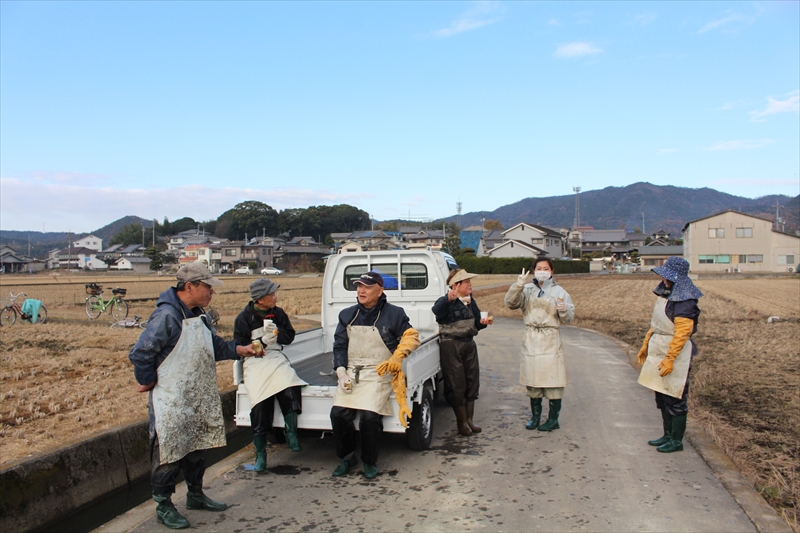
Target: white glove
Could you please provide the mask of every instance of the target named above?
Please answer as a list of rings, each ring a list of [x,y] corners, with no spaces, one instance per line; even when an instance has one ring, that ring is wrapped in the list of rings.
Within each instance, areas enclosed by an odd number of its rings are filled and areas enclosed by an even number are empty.
[[[351,378],[347,375],[345,367],[338,367],[336,370],[336,374],[338,378],[338,383],[339,387],[344,393],[348,394],[352,393],[353,384]]]
[[[526,271],[523,267],[521,275],[519,275],[516,283],[520,286],[524,286],[527,282],[527,276],[529,275],[529,271]]]
[[[277,336],[276,330],[269,330],[265,335],[261,337],[262,344],[267,348],[277,343]]]

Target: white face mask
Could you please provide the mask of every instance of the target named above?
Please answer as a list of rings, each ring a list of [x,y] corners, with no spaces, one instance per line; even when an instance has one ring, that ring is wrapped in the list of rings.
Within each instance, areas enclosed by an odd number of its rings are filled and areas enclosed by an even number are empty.
[[[535,271],[534,274],[535,278],[540,282],[542,282],[546,280],[551,278],[551,272],[549,271],[545,271],[539,270],[541,271]]]

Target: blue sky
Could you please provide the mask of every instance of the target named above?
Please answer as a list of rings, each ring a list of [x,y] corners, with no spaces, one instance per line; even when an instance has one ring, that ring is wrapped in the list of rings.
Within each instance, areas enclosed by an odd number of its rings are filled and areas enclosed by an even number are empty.
[[[639,182],[713,188],[744,197],[800,193],[800,11],[798,2],[263,2],[0,2],[0,229],[88,232],[123,216],[212,219],[242,200],[260,200],[278,209],[347,203],[362,208],[377,219],[451,216],[461,200],[463,212],[489,211],[527,197],[547,197]]]

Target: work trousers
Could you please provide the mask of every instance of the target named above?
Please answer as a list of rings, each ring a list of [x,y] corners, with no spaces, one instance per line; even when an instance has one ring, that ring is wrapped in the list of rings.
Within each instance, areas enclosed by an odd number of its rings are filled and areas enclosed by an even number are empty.
[[[251,408],[250,414],[251,426],[254,436],[271,434],[273,429],[274,409],[274,400],[277,398],[280,409],[284,416],[292,412],[297,412],[298,416],[302,412],[301,391],[301,386],[294,386],[283,390],[272,396],[258,403]]]
[[[335,443],[337,458],[343,459],[356,450],[357,445],[356,438],[356,431],[354,422],[356,415],[360,414],[359,430],[361,437],[361,458],[365,464],[376,465],[378,460],[380,439],[383,429],[383,415],[370,411],[334,406],[331,410],[330,415]]]
[[[466,402],[474,401],[478,398],[480,383],[480,370],[476,343],[471,339],[467,341],[454,338],[449,338],[441,341],[440,346],[440,360],[444,381],[444,397],[448,404],[453,407],[461,406]]]
[[[690,376],[694,356],[696,353],[696,347],[693,345],[692,359],[690,361],[689,374],[687,377],[684,389],[680,399],[659,392],[655,392],[655,397],[656,405],[659,410],[666,410],[671,416],[682,416],[688,414],[688,399]]]
[[[160,449],[157,434],[151,442],[151,482],[153,494],[167,497],[174,493],[178,474],[182,472],[187,485],[192,486],[202,487],[205,468],[205,450],[198,450],[191,452],[176,462],[160,465]]]

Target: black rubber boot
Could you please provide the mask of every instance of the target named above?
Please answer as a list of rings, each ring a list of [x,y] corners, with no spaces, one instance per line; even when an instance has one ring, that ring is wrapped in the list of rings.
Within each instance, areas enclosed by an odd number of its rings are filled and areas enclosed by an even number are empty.
[[[220,512],[228,508],[225,503],[213,500],[207,497],[202,491],[202,486],[189,484],[187,483],[188,488],[186,505],[187,509],[194,510],[205,510],[215,512]]]
[[[467,418],[467,423],[470,429],[474,433],[479,433],[483,430],[473,423],[474,409],[474,401],[469,401],[465,403],[465,407]]]
[[[525,427],[529,430],[533,430],[537,429],[540,425],[540,421],[542,410],[542,398],[532,398],[530,399],[532,414],[532,418],[527,422]]]
[[[284,424],[285,422],[284,432],[288,446],[293,452],[302,451],[302,448],[299,442],[297,430],[298,428],[298,417],[297,412],[292,412],[284,415]]]
[[[253,439],[253,444],[255,449],[256,457],[254,467],[254,471],[259,472],[265,472],[267,465],[267,456],[266,452],[267,440],[267,435],[255,435]]]
[[[153,498],[158,504],[156,510],[156,516],[157,522],[171,529],[182,529],[191,527],[189,521],[179,513],[172,502],[170,496],[166,496],[153,494]]]
[[[454,412],[456,416],[457,422],[457,426],[459,434],[463,436],[471,436],[473,433],[468,424],[467,419],[466,409],[465,404],[457,407],[453,407]]]
[[[684,450],[682,442],[685,431],[687,415],[678,416],[672,417],[672,432],[670,441],[658,447],[657,451],[664,453],[670,453]]]
[[[549,412],[547,421],[538,428],[539,431],[551,431],[556,429],[560,429],[559,420],[559,414],[561,409],[562,399],[556,400],[549,400]]]
[[[672,430],[672,415],[670,415],[666,409],[661,409],[662,419],[663,423],[664,435],[660,438],[648,441],[649,445],[658,447],[663,445],[667,443],[671,440],[672,436],[671,434]]]

